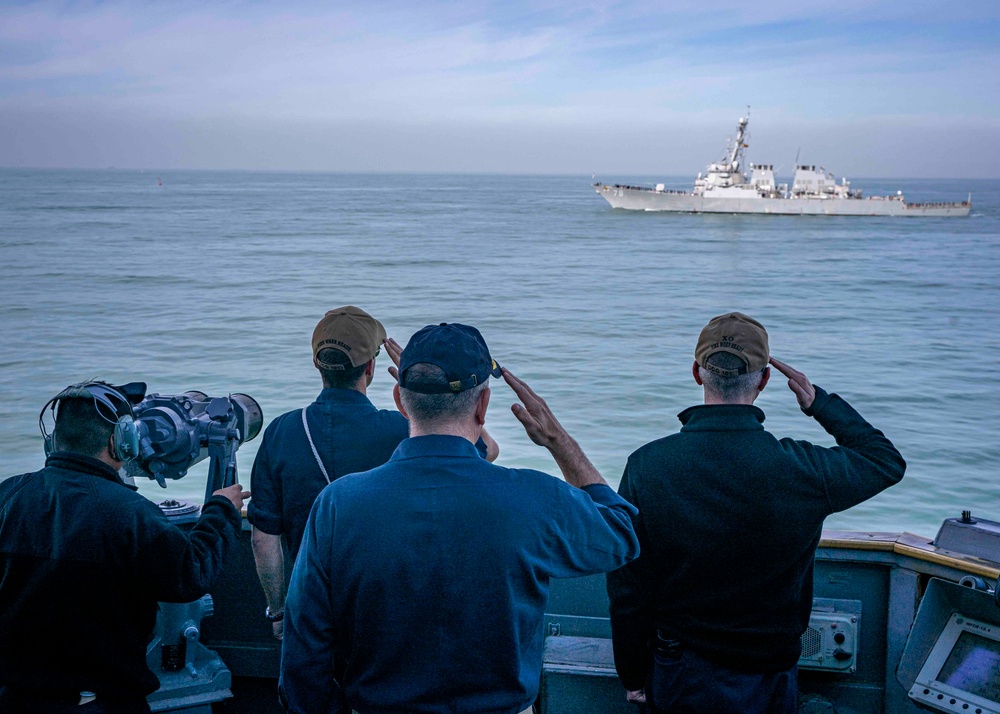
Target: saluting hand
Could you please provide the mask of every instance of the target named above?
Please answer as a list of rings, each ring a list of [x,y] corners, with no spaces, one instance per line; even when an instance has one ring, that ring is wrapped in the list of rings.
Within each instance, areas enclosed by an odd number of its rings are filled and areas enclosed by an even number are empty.
[[[243,486],[237,483],[228,487],[217,490],[213,492],[213,496],[218,495],[223,496],[231,501],[237,510],[241,510],[245,501],[251,497],[251,492],[243,490]]]
[[[512,404],[511,409],[516,418],[520,421],[530,439],[536,444],[550,449],[554,448],[557,442],[568,435],[566,431],[558,421],[545,401],[540,397],[524,382],[511,373],[508,369],[504,368],[502,372],[504,379],[523,404]]]
[[[805,374],[794,369],[773,357],[770,357],[769,362],[780,372],[788,378],[788,386],[795,395],[799,404],[802,409],[808,409],[812,404],[815,398],[815,389]]]
[[[394,338],[387,338],[383,343],[387,354],[393,363],[393,366],[388,366],[388,372],[394,379],[398,381],[398,369],[401,353],[403,348]]]

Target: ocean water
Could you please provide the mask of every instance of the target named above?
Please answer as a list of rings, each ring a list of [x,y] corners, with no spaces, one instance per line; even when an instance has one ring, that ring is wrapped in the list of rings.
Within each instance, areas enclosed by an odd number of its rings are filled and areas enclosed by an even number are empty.
[[[902,190],[909,201],[960,200],[973,193],[973,215],[964,219],[670,215],[614,211],[590,189],[591,177],[7,170],[0,170],[0,444],[4,477],[35,469],[44,462],[36,418],[43,404],[66,385],[86,378],[148,382],[150,391],[171,394],[196,389],[215,396],[244,391],[261,403],[266,420],[310,402],[321,388],[309,351],[311,330],[326,309],[351,302],[370,311],[402,342],[423,325],[448,320],[479,326],[498,361],[530,382],[615,487],[629,453],[644,443],[677,430],[676,414],[702,398],[690,372],[696,335],[710,316],[736,309],[758,317],[769,329],[772,351],[828,390],[840,393],[898,445],[909,465],[905,481],[875,499],[827,520],[828,528],[914,532],[933,536],[941,520],[966,510],[1000,519],[1000,180],[854,180],[869,195]],[[509,411],[513,393],[495,384],[487,424],[501,446],[501,464],[556,470],[548,453],[531,443]],[[815,422],[801,414],[783,379],[773,379],[759,400],[772,433],[831,445],[835,442]],[[203,463],[164,491],[151,481],[139,485],[149,498],[202,499],[206,469]],[[369,393],[376,406],[391,408],[391,378],[381,366]],[[259,438],[238,451],[241,480],[247,483]],[[632,183],[665,181],[662,177],[602,177]],[[685,189],[690,177],[673,177],[667,185]]]

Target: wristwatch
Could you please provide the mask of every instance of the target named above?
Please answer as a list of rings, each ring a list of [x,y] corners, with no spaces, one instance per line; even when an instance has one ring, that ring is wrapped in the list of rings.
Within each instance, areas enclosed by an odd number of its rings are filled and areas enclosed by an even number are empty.
[[[272,613],[272,612],[269,606],[267,606],[264,613],[265,619],[272,623],[277,622],[282,620],[284,616],[284,611],[282,610],[277,613]]]

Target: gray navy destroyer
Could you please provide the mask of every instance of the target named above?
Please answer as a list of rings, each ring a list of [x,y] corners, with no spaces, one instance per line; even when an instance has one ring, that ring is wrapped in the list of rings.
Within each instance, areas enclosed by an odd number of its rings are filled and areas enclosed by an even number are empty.
[[[698,213],[801,215],[949,217],[968,216],[971,206],[971,195],[967,201],[942,203],[907,203],[900,191],[896,195],[864,197],[860,189],[852,189],[846,178],[838,183],[832,173],[814,165],[797,165],[791,187],[776,183],[773,165],[749,163],[749,173],[743,172],[749,116],[739,118],[736,136],[728,145],[725,157],[719,162],[709,164],[704,176],[699,173],[691,192],[667,189],[661,183],[652,188],[632,185],[594,183],[595,189],[612,207],[631,210]]]

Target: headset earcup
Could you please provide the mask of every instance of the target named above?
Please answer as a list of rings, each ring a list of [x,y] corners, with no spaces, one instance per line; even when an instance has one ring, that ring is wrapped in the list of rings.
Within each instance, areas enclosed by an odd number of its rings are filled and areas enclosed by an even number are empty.
[[[139,443],[138,430],[131,416],[125,415],[118,420],[115,426],[112,438],[112,442],[115,458],[120,461],[128,461],[137,456]]]

